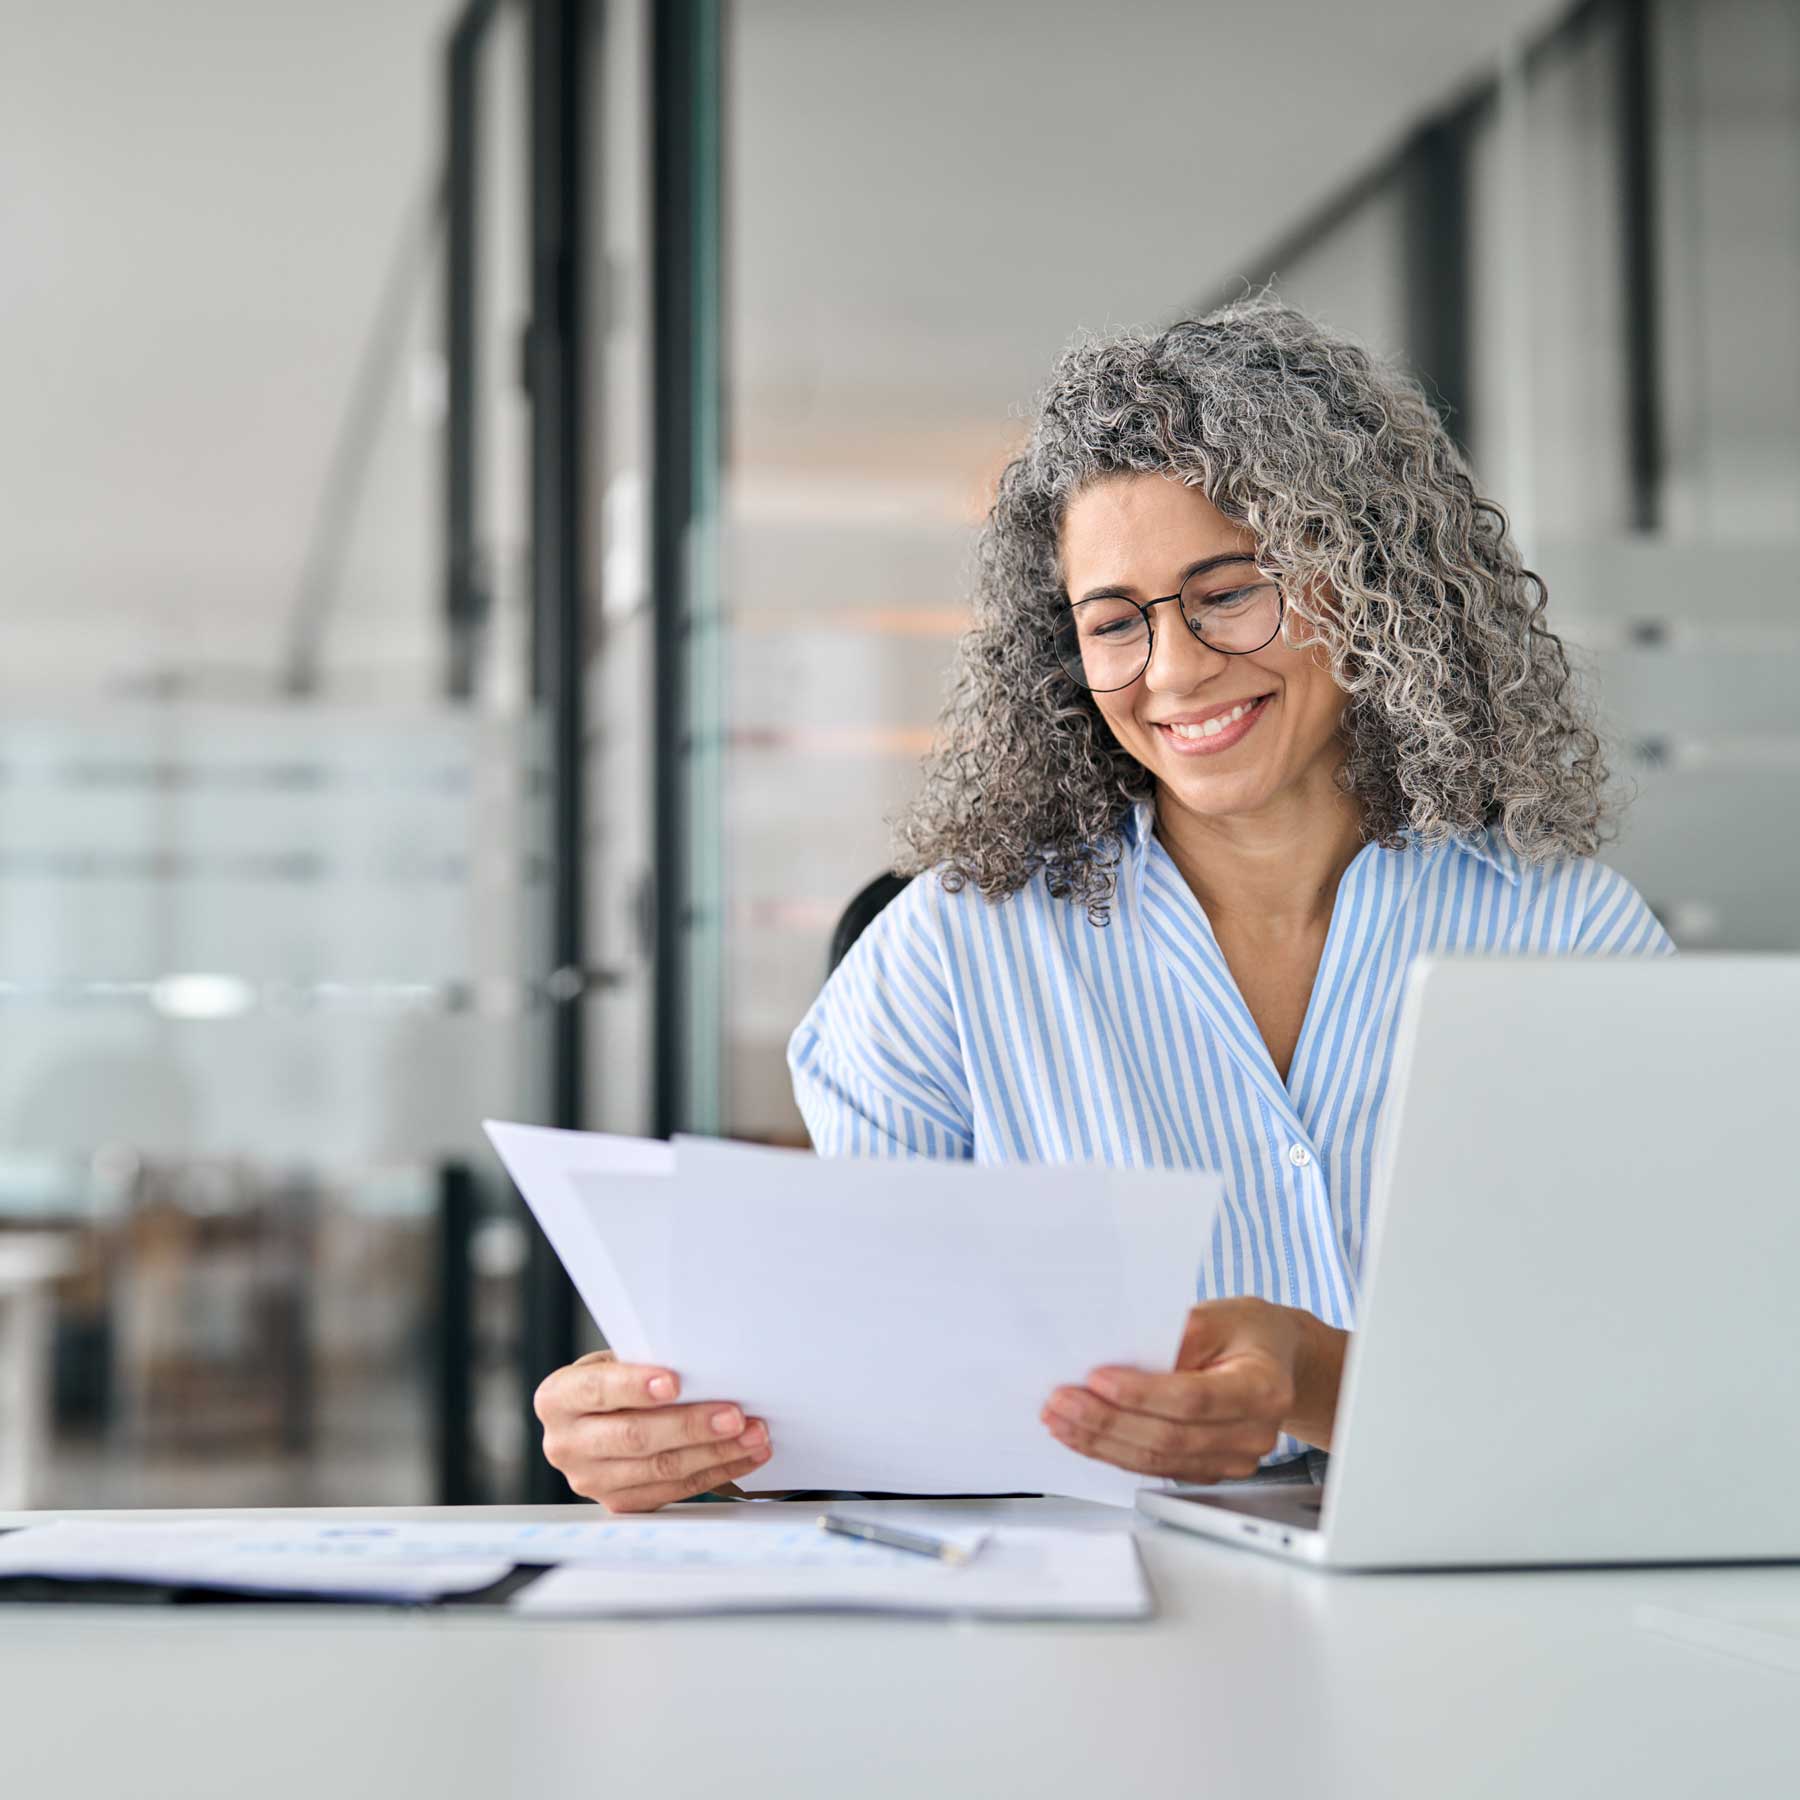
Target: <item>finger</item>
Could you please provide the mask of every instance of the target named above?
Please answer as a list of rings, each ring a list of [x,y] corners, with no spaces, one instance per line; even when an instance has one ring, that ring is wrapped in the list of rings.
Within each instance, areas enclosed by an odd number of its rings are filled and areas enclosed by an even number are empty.
[[[749,1420],[735,1404],[710,1402],[682,1406],[628,1411],[580,1418],[568,1429],[569,1450],[575,1457],[643,1459],[667,1450],[694,1445],[717,1449],[746,1430]]]
[[[1143,1468],[1154,1464],[1161,1471],[1174,1473],[1191,1464],[1225,1458],[1256,1463],[1278,1443],[1279,1430],[1273,1421],[1244,1421],[1222,1426],[1180,1425],[1122,1411],[1103,1423],[1082,1423],[1072,1428],[1087,1435],[1089,1442],[1133,1459],[1132,1466]]]
[[[1265,1415],[1216,1423],[1194,1424],[1134,1412],[1111,1405],[1084,1389],[1060,1390],[1044,1408],[1043,1420],[1054,1429],[1060,1426],[1081,1437],[1084,1445],[1105,1443],[1120,1450],[1168,1462],[1216,1454],[1239,1455],[1249,1450],[1259,1456],[1274,1446],[1280,1432],[1278,1419]]]
[[[1266,1429],[1219,1434],[1209,1433],[1202,1441],[1189,1441],[1177,1447],[1153,1449],[1092,1427],[1081,1425],[1047,1412],[1044,1421],[1058,1441],[1082,1454],[1137,1473],[1198,1483],[1247,1477],[1259,1468],[1261,1457],[1275,1442],[1274,1434]]]
[[[766,1452],[770,1439],[765,1423],[756,1420],[728,1442],[673,1446],[642,1458],[597,1458],[583,1468],[590,1486],[616,1493],[646,1486],[677,1485],[693,1475],[709,1473],[708,1488],[718,1484],[717,1470]]]
[[[1123,1409],[1186,1423],[1222,1422],[1264,1416],[1282,1417],[1289,1408],[1280,1389],[1279,1372],[1260,1358],[1236,1357],[1204,1368],[1155,1373],[1118,1367],[1098,1368],[1089,1375],[1086,1389]]]
[[[1135,1449],[1138,1454],[1165,1458],[1179,1453],[1187,1443],[1186,1433],[1194,1429],[1167,1421],[1129,1415],[1083,1391],[1056,1398],[1043,1410],[1043,1422],[1054,1431],[1078,1438],[1085,1453],[1097,1445]]]
[[[630,1513],[651,1511],[668,1504],[692,1497],[748,1475],[765,1462],[771,1452],[766,1445],[763,1450],[742,1456],[736,1461],[689,1475],[674,1483],[657,1483],[609,1493],[600,1498],[609,1512]]]
[[[620,1363],[608,1353],[601,1353],[553,1372],[539,1386],[533,1403],[541,1421],[548,1422],[550,1417],[613,1411],[628,1408],[659,1406],[678,1397],[679,1381],[672,1371],[657,1366]]]
[[[1125,1447],[1108,1442],[1092,1431],[1052,1417],[1045,1420],[1053,1436],[1067,1447],[1085,1456],[1145,1475],[1166,1475],[1174,1473],[1140,1452],[1130,1453]]]
[[[1123,1410],[1082,1391],[1046,1408],[1047,1422],[1059,1423],[1083,1435],[1084,1446],[1099,1443],[1164,1461],[1192,1453],[1205,1444],[1196,1442],[1195,1434],[1205,1428]]]

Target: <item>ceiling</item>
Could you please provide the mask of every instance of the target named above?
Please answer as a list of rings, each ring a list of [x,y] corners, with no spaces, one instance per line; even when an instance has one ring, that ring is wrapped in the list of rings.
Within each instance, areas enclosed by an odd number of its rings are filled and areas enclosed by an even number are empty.
[[[1508,45],[1565,10],[1540,0],[1263,0],[1252,6],[1141,0],[1111,7],[1060,0],[848,6],[813,0],[742,0],[733,13],[727,173],[735,398],[747,454],[810,463],[816,450],[879,419],[885,433],[933,432],[1021,408],[1073,331],[1163,320],[1228,280],[1268,276],[1257,255],[1400,140],[1422,115],[1495,68]]]

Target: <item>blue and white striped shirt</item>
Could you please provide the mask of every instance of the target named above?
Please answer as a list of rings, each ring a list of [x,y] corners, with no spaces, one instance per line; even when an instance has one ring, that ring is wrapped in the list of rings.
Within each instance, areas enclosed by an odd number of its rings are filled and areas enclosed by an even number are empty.
[[[1378,1125],[1387,1097],[1405,970],[1422,953],[1662,954],[1674,947],[1633,886],[1605,865],[1581,858],[1529,865],[1490,833],[1430,849],[1363,846],[1344,873],[1288,1080],[1281,1079],[1198,902],[1155,835],[1148,802],[1128,819],[1111,922],[1096,928],[1079,905],[1051,897],[1042,878],[994,905],[971,887],[950,894],[933,875],[917,879],[868,927],[794,1033],[788,1053],[797,1099],[819,1153],[956,1157],[988,1161],[1078,1161],[1215,1170],[1225,1177],[1225,1202],[1197,1281],[1198,1298],[1252,1294],[1352,1328],[1362,1273]]]

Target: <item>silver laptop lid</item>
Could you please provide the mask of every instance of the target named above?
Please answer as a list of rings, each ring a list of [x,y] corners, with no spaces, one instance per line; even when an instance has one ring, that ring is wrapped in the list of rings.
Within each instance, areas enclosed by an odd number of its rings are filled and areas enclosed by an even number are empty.
[[[1445,959],[1416,967],[1400,1020],[1393,1099],[1374,1198],[1365,1295],[1340,1409],[1323,1520],[1331,1562],[1365,1566],[1800,1558],[1800,1156],[1800,958],[1690,957],[1663,960]]]

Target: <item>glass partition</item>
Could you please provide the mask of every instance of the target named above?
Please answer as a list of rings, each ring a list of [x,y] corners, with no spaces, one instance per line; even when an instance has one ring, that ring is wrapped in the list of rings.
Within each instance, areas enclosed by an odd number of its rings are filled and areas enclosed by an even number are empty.
[[[533,1116],[542,1108],[546,890],[545,737],[526,682],[525,493],[518,359],[525,278],[522,9],[494,7],[477,54],[482,238],[477,329],[480,509],[473,526],[486,623],[468,696],[449,699],[452,644],[437,554],[447,413],[441,177],[446,7],[407,3],[354,22],[330,5],[291,21],[276,57],[260,32],[192,18],[68,39],[50,18],[22,30],[41,103],[7,114],[48,187],[20,218],[19,255],[58,274],[56,312],[89,321],[88,359],[128,358],[101,396],[67,379],[53,397],[12,383],[14,439],[87,427],[93,440],[7,486],[34,514],[9,525],[6,696],[0,762],[0,1507],[426,1502],[445,1494],[446,1442],[458,1441],[459,1498],[515,1491],[524,1448],[517,1375],[519,1221],[479,1135],[483,1115]],[[8,340],[58,356],[56,321],[29,313],[33,288],[8,288]],[[126,129],[141,92],[182,107],[183,128]],[[129,291],[107,285],[122,217],[133,235]],[[310,129],[244,132],[245,106]],[[346,29],[356,31],[358,80],[343,83]],[[55,251],[32,234],[54,213]]]

